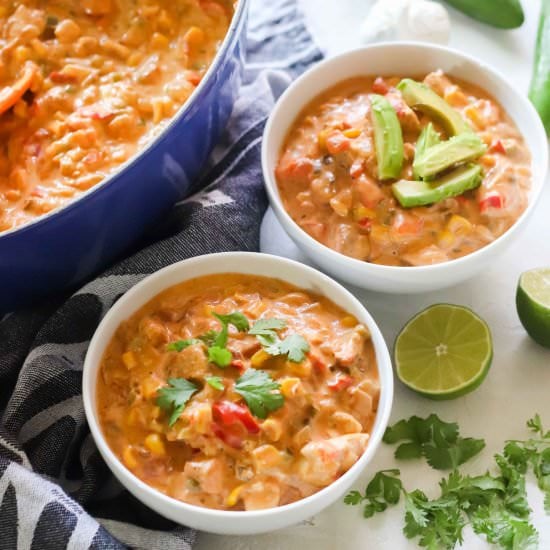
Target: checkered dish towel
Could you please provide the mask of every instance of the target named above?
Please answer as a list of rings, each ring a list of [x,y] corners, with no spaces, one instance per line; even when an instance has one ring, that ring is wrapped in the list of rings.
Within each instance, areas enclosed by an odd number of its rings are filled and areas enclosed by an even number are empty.
[[[258,249],[260,222],[267,206],[262,180],[260,161],[261,136],[266,118],[276,99],[292,79],[321,56],[304,25],[295,0],[252,0],[249,20],[247,58],[243,86],[227,129],[212,156],[200,182],[200,192],[175,206],[153,233],[148,234],[139,251],[111,268],[63,302],[9,315],[0,324],[0,550],[31,549],[36,550],[145,548],[151,550],[191,549],[195,538],[195,531],[165,520],[132,497],[115,479],[100,457],[86,425],[81,394],[82,366],[89,341],[100,320],[116,299],[145,276],[169,264],[200,254],[225,251]]]

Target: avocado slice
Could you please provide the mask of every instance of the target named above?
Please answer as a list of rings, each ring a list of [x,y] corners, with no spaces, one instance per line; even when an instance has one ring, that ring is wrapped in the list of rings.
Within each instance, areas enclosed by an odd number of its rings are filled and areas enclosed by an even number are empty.
[[[400,91],[406,103],[412,108],[423,112],[437,119],[444,127],[448,134],[452,136],[460,134],[464,132],[472,132],[471,128],[462,117],[461,114],[452,107],[442,98],[429,87],[422,83],[407,78],[402,80],[397,87]]]
[[[373,94],[369,96],[371,104],[377,162],[378,177],[382,180],[398,178],[401,172],[404,158],[404,152],[402,130],[395,110],[386,98],[380,95]]]
[[[427,149],[421,154],[415,156],[413,164],[413,170],[417,177],[426,178],[430,178],[454,165],[474,160],[482,155],[486,152],[487,147],[483,141],[474,133],[464,133],[442,142]]]
[[[422,181],[418,181],[400,180],[392,185],[392,192],[402,207],[408,208],[432,204],[447,198],[459,195],[468,190],[478,187],[482,181],[482,170],[479,165],[469,164],[456,169],[442,177],[430,182]]]
[[[415,158],[423,155],[427,149],[436,145],[440,143],[441,139],[438,132],[435,129],[431,122],[423,128],[420,134],[416,144],[415,151]],[[413,175],[415,179],[419,179],[420,177],[416,172],[413,166]]]

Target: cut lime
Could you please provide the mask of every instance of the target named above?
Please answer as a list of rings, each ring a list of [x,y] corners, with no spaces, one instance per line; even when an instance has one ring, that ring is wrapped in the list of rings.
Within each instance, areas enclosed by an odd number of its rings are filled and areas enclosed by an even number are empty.
[[[440,400],[456,398],[470,392],[479,386],[488,372],[492,358],[492,342],[490,330],[486,323],[468,308],[449,304],[436,304],[425,309],[410,320],[404,327],[396,339],[394,351],[394,357],[397,374],[400,380],[411,389],[429,398]]]
[[[516,296],[516,303],[518,315],[522,324],[527,332],[536,342],[545,347],[550,348],[550,268],[541,268],[528,271],[520,275]]]

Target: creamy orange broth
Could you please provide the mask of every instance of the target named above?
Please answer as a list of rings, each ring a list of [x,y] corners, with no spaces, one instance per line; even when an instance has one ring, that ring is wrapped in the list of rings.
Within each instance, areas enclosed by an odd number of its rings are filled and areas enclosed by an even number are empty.
[[[276,170],[276,179],[285,208],[297,224],[318,241],[343,254],[372,263],[401,266],[413,266],[443,262],[466,255],[490,243],[508,229],[526,208],[531,181],[530,154],[517,128],[498,103],[481,89],[438,72],[426,76],[423,81],[462,114],[475,131],[490,148],[478,161],[485,172],[480,188],[429,206],[403,209],[391,194],[391,181],[381,182],[378,178],[368,93],[385,94],[396,111],[403,131],[405,157],[401,179],[411,179],[415,145],[421,130],[432,119],[410,109],[395,87],[401,78],[357,78],[340,83],[317,98],[298,116],[284,144]],[[435,124],[443,139],[447,138],[442,127]]]
[[[191,94],[205,73],[227,31],[233,12],[231,0],[3,0],[0,8],[0,231],[21,225],[67,202],[101,181],[135,153],[165,126],[169,119]]]
[[[238,274],[224,274],[197,278],[168,289],[153,299],[119,327],[104,355],[98,379],[97,399],[100,423],[108,444],[129,470],[149,485],[184,502],[216,509],[253,510],[279,506],[301,499],[328,485],[350,468],[365,450],[377,408],[379,388],[374,349],[367,328],[326,298],[297,288],[279,280]],[[241,312],[252,322],[260,318],[277,318],[287,320],[286,333],[298,333],[307,340],[310,350],[303,362],[294,363],[281,356],[269,356],[263,351],[256,337],[230,329],[228,347],[234,356],[230,367],[223,369],[207,362],[203,344],[192,345],[180,352],[166,351],[168,342],[199,336],[212,329],[220,330],[213,313]],[[280,385],[285,404],[262,420],[250,414],[241,396],[234,391],[234,382],[250,368],[266,370]],[[190,400],[173,427],[169,427],[166,413],[156,405],[157,391],[167,385],[167,378],[182,377],[191,380],[201,388]],[[220,403],[230,402],[247,411],[248,421],[225,425],[213,413]],[[205,376],[221,376],[225,389],[220,391],[205,383]]]

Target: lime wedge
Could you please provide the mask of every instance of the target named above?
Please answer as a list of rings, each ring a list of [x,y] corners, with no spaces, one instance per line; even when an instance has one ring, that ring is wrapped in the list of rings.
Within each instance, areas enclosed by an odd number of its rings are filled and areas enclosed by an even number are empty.
[[[411,389],[427,397],[438,400],[452,399],[470,392],[479,386],[488,372],[492,358],[492,342],[490,330],[486,323],[468,308],[449,304],[436,304],[425,309],[410,320],[400,332],[395,342],[394,357],[397,374],[400,380]]]
[[[550,348],[550,268],[538,268],[523,273],[520,277],[517,289],[516,298],[516,303],[518,315],[522,324],[527,332],[536,342],[545,347]]]

